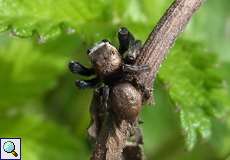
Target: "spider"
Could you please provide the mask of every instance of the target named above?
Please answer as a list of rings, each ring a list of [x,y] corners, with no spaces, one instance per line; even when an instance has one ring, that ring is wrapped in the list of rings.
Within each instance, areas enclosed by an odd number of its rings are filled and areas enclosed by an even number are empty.
[[[69,68],[71,72],[75,74],[79,74],[85,76],[90,76],[94,75],[94,78],[87,80],[76,80],[75,85],[81,89],[90,88],[98,89],[103,100],[103,102],[106,111],[108,106],[112,106],[112,111],[116,113],[117,117],[120,119],[135,120],[140,110],[142,103],[142,98],[137,88],[129,78],[126,76],[138,72],[146,71],[149,69],[148,65],[135,65],[134,63],[140,51],[142,45],[140,40],[136,40],[127,28],[123,27],[118,30],[119,49],[117,50],[109,41],[105,39],[98,43],[92,48],[88,49],[87,53],[92,63],[92,67],[88,68],[76,61],[71,61],[69,64]],[[129,101],[125,102],[120,101],[120,97],[128,97]],[[109,102],[112,105],[108,105]]]

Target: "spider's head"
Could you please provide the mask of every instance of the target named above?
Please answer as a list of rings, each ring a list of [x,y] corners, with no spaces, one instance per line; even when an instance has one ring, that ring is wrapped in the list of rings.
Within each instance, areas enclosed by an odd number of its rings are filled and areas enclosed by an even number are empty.
[[[90,58],[94,68],[97,74],[102,78],[107,77],[119,70],[122,63],[122,59],[117,49],[106,40],[102,40],[101,42],[97,44],[92,48],[88,50],[88,54]]]

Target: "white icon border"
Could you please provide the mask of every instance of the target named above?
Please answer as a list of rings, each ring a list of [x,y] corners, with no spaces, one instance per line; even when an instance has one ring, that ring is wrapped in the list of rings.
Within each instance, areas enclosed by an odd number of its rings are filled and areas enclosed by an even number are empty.
[[[0,148],[2,144],[1,145],[3,139],[4,140],[19,140],[20,144],[20,148],[19,146],[20,150],[20,153],[18,153],[20,157],[16,159],[2,159],[2,154],[0,149],[0,160],[21,160],[22,158],[22,154],[21,156],[22,150],[22,143],[20,142],[22,142],[21,138],[17,137],[8,138],[10,137],[6,138],[1,137],[0,140]]]

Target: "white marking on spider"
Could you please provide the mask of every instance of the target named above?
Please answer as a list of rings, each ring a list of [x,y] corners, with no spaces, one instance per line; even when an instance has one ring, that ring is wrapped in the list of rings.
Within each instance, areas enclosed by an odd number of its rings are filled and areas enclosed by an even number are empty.
[[[91,49],[90,50],[89,56],[90,55],[97,50],[105,45],[110,46],[111,48],[112,45],[108,42],[101,42],[97,44]]]

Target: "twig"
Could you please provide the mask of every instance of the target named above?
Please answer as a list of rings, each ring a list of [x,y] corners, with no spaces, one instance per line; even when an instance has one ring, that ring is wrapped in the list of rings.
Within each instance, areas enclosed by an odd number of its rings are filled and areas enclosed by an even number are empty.
[[[184,29],[186,25],[194,13],[200,6],[204,0],[175,0],[155,27],[149,36],[144,45],[142,49],[142,51],[139,57],[137,57],[136,64],[140,65],[144,64],[148,64],[150,67],[150,71],[148,72],[143,72],[138,75],[136,75],[136,78],[140,84],[145,84],[146,87],[150,89],[152,88],[155,78],[160,66],[165,58],[168,51],[172,46],[179,35]]]
[[[199,7],[202,4],[203,0],[175,0],[158,23],[149,36],[144,45],[142,49],[141,53],[137,59],[136,64],[139,65],[148,64],[150,67],[150,71],[146,73],[141,73],[137,75],[134,75],[138,83],[143,84],[150,90],[151,90],[156,74],[170,47],[174,44],[175,40],[183,30],[190,19],[194,13]],[[91,158],[91,160],[119,160],[126,159],[122,155],[123,150],[126,145],[126,141],[130,136],[130,132],[135,128],[130,123],[124,120],[118,123],[113,116],[113,113],[109,113],[106,117],[99,133],[96,138],[96,142],[95,149]],[[143,159],[140,157],[136,157],[136,159]]]

